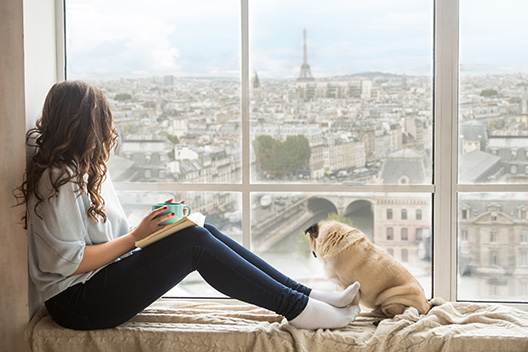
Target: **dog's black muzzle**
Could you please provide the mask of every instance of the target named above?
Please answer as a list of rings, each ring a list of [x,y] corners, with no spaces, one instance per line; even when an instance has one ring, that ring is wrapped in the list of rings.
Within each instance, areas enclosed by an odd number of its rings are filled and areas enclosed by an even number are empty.
[[[314,239],[317,238],[319,230],[319,227],[317,223],[315,223],[305,230],[305,234],[310,235],[310,237]],[[312,252],[313,255],[316,259],[317,257],[317,256],[313,250]]]
[[[319,230],[319,227],[317,223],[315,223],[310,226],[310,227],[305,230],[305,234],[309,234],[311,238],[317,238]]]

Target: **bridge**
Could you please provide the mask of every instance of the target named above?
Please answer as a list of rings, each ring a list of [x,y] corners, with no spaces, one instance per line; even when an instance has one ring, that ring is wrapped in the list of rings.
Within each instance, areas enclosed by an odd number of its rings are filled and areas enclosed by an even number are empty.
[[[386,232],[389,227],[397,236],[393,239],[400,240],[401,232],[404,228],[407,237],[406,242],[418,240],[416,233],[422,228],[429,227],[431,222],[431,195],[426,193],[380,193],[376,194],[318,193],[313,195],[305,194],[290,204],[283,207],[275,207],[266,212],[254,211],[252,215],[254,226],[252,226],[252,248],[262,251],[275,250],[280,250],[285,240],[289,237],[297,238],[312,224],[327,218],[332,213],[345,217],[352,222],[353,226],[358,227],[372,242],[386,241]],[[392,209],[393,215],[390,219],[386,217],[387,209]]]
[[[372,240],[374,225],[374,206],[370,197],[360,196],[350,196],[338,194],[319,194],[313,196],[307,195],[282,208],[278,207],[270,209],[266,218],[258,215],[259,219],[252,228],[252,247],[259,251],[264,251],[271,250],[289,236],[296,236],[301,233],[309,226],[315,222],[325,219],[331,214],[337,214],[345,217],[351,220],[353,224],[361,230]]]

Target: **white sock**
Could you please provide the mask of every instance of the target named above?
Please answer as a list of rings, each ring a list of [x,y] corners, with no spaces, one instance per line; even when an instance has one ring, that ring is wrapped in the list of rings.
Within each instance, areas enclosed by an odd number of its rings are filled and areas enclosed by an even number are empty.
[[[354,302],[357,294],[360,288],[359,282],[355,282],[355,283],[349,286],[343,291],[332,292],[328,292],[312,290],[308,296],[320,301],[327,303],[336,307],[345,307],[349,305]],[[357,300],[355,303],[358,304]]]
[[[344,327],[354,320],[360,311],[359,305],[352,306],[350,307],[338,308],[326,303],[309,297],[307,307],[295,318],[288,322],[293,326],[300,329],[306,329],[315,330],[320,328],[327,329]]]

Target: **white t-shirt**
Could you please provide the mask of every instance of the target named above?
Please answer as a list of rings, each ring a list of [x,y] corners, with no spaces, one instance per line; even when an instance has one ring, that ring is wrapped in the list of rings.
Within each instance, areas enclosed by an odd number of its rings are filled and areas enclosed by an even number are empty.
[[[85,246],[107,242],[129,232],[128,220],[117,197],[109,175],[103,183],[101,189],[101,195],[105,202],[105,208],[107,219],[104,224],[101,218],[97,223],[88,218],[87,211],[91,205],[87,194],[79,192],[78,187],[75,183],[69,182],[59,187],[58,195],[48,200],[48,196],[53,190],[50,180],[50,172],[48,168],[42,175],[39,182],[38,189],[44,200],[37,208],[37,214],[34,209],[36,200],[32,197],[28,203],[28,227],[29,269],[30,275],[38,290],[43,302],[77,283],[84,283],[102,268],[92,271],[72,276],[82,260]],[[58,177],[57,168],[51,171],[53,178]]]

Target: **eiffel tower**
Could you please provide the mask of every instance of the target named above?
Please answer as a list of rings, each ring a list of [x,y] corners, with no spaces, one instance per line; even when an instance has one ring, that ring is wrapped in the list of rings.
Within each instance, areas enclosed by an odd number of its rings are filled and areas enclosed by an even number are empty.
[[[299,77],[298,76],[297,81],[313,81],[314,79],[312,75],[310,70],[310,66],[307,61],[307,55],[306,34],[306,29],[303,29],[304,44],[303,45],[303,64],[301,65],[301,69]]]

